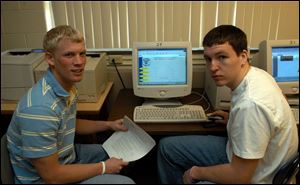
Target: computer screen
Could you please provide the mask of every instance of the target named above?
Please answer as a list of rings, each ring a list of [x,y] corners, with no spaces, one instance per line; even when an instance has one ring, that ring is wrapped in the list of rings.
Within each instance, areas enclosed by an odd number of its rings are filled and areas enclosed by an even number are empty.
[[[267,40],[260,43],[259,52],[261,56],[260,59],[262,64],[262,68],[272,75],[282,90],[284,94],[299,94],[299,40]]]
[[[289,82],[298,81],[299,77],[299,47],[272,47],[272,54],[273,72],[273,76],[277,82]]]
[[[192,60],[191,47],[189,42],[137,42],[133,44],[132,60],[133,62],[132,69],[133,89],[136,96],[147,98],[163,99],[167,99],[189,95],[191,93],[192,83]]]

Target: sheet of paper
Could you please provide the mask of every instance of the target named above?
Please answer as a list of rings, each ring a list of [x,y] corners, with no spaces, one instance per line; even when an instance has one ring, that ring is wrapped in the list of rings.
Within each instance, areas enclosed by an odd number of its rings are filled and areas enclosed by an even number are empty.
[[[137,125],[129,118],[126,115],[123,122],[128,129],[128,131],[117,131],[112,134],[103,144],[103,146],[106,151],[110,157],[114,157],[123,159],[124,161],[128,161],[128,162],[137,160],[141,158],[147,154],[155,145],[156,144],[154,139],[141,128]]]

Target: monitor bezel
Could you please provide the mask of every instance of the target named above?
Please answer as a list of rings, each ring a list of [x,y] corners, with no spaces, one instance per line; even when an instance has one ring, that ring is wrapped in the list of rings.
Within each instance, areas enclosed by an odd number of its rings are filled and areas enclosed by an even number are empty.
[[[263,60],[258,62],[261,62],[261,68],[267,71],[274,79],[275,81],[275,78],[273,74],[273,60],[272,49],[282,47],[280,48],[286,47],[290,48],[291,47],[298,47],[299,49],[299,40],[297,39],[292,39],[288,40],[265,40],[260,43],[259,48],[259,52],[261,56],[260,59]],[[299,79],[298,81],[278,82],[277,83],[280,88],[284,94],[288,95],[289,94],[298,94],[299,92]]]

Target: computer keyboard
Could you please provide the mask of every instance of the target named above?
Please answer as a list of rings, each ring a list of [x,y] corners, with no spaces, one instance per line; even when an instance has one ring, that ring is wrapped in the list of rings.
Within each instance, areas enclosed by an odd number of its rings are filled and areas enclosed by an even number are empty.
[[[140,122],[192,122],[207,121],[207,117],[204,110],[202,106],[198,105],[155,105],[157,106],[151,105],[146,105],[144,106],[136,106],[134,110],[134,114],[133,117],[134,121],[139,123]]]

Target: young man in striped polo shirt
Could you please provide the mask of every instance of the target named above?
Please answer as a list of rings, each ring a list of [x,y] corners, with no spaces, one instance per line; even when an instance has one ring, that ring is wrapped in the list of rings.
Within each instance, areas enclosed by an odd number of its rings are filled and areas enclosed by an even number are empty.
[[[126,131],[121,119],[113,121],[93,121],[76,119],[76,113],[77,93],[74,83],[82,81],[86,59],[86,50],[83,36],[78,31],[67,25],[62,25],[54,28],[47,32],[44,38],[43,46],[45,51],[45,58],[49,67],[44,77],[35,84],[20,101],[15,111],[7,132],[8,148],[12,165],[15,175],[15,183],[24,183],[28,184],[43,183],[117,183],[121,184],[128,183],[134,183],[130,178],[117,174],[125,166],[129,163],[116,158],[109,158],[100,144],[86,145],[74,144],[75,131],[78,134],[90,134],[108,130],[115,130]]]

